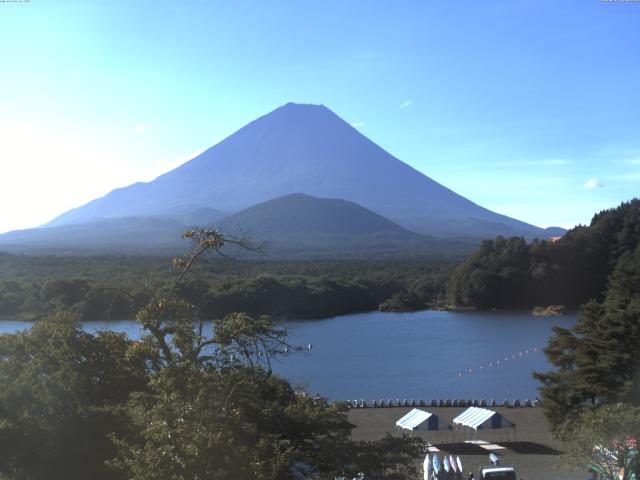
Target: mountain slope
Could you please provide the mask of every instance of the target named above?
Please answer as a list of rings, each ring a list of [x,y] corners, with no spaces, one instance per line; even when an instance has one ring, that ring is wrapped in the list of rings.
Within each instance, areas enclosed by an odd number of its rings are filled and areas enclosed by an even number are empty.
[[[468,243],[446,241],[416,234],[365,208],[352,202],[339,199],[322,199],[298,193],[276,198],[245,209],[222,220],[215,226],[226,235],[245,238],[264,243],[270,256],[341,257],[366,256],[405,256],[418,255],[422,256],[463,255],[469,253],[474,247]]]
[[[228,212],[235,212],[270,199],[296,192],[324,198],[338,198],[354,202],[416,232],[445,237],[492,237],[499,234],[547,237],[544,230],[508,217],[497,214],[477,205],[443,186],[387,153],[324,106],[294,104],[290,103],[252,122],[190,161],[148,183],[139,183],[116,190],[103,197],[63,214],[51,222],[49,226],[86,222],[104,218],[131,216],[157,216],[162,212],[184,209],[188,206],[206,207]]]
[[[141,254],[162,254],[183,250],[189,246],[181,237],[181,233],[188,229],[187,225],[176,220],[141,217],[125,217],[100,220],[79,224],[63,225],[52,227],[13,231],[0,235],[0,249],[20,253],[60,253],[65,254],[115,252]]]
[[[425,237],[405,229],[385,218],[352,202],[336,199],[320,199],[302,194],[291,194],[253,206],[220,220],[215,226],[229,237],[242,237],[265,246],[267,256],[278,258],[353,258],[425,256],[464,256],[472,251],[474,244]],[[211,225],[211,221],[190,223],[163,218],[141,217],[126,217],[99,220],[91,222],[11,232],[0,236],[0,249],[22,253],[35,253],[82,254],[112,252],[121,252],[135,254],[171,254],[183,252],[190,244],[181,238],[181,233],[195,225]],[[257,256],[228,245],[225,252],[235,256]],[[198,211],[197,220],[218,212]]]
[[[237,228],[251,232],[261,237],[268,236],[275,236],[282,238],[292,235],[309,234],[313,235],[322,234],[350,235],[387,234],[400,238],[415,239],[420,236],[403,228],[383,217],[352,202],[339,199],[321,199],[298,193],[276,198],[248,208],[223,219],[218,225],[222,231],[231,231]]]

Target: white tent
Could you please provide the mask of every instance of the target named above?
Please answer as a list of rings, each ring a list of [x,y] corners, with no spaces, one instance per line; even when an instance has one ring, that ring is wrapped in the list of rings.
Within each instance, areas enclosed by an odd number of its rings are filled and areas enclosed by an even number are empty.
[[[503,417],[500,413],[487,409],[476,407],[470,407],[452,420],[455,428],[456,426],[465,427],[473,430],[477,433],[478,430],[496,429],[505,428],[511,428],[515,429],[515,425]]]
[[[413,431],[417,429],[426,430],[438,430],[442,428],[446,428],[446,425],[441,425],[437,416],[432,413],[417,409],[414,408],[408,413],[396,422],[396,427],[402,428]]]

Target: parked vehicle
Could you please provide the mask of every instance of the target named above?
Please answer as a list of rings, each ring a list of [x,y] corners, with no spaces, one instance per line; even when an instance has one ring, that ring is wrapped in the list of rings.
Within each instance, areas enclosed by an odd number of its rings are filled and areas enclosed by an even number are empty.
[[[480,480],[517,480],[516,472],[514,467],[506,467],[491,465],[493,466],[484,466],[480,467]]]
[[[498,456],[493,452],[489,454],[490,466],[480,466],[479,476],[480,480],[517,480],[515,469],[514,467],[506,467],[500,466],[500,461]]]

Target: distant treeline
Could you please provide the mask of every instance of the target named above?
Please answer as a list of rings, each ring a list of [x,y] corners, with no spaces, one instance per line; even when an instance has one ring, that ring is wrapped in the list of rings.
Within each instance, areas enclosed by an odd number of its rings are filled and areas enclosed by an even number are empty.
[[[181,285],[179,295],[194,304],[209,318],[219,318],[231,312],[242,311],[251,314],[268,314],[281,318],[318,318],[379,309],[386,311],[411,311],[429,308],[528,309],[541,305],[562,305],[573,309],[592,299],[602,300],[608,277],[621,258],[635,250],[640,241],[640,199],[594,215],[591,225],[573,228],[556,242],[542,240],[528,243],[522,238],[498,238],[486,241],[466,260],[458,266],[451,260],[439,262],[432,259],[394,261],[380,260],[326,260],[304,261],[244,260],[211,258],[198,265],[191,280]],[[28,256],[0,253],[0,319],[35,319],[56,310],[74,311],[80,319],[131,319],[149,299],[150,293],[170,280],[174,274],[168,258],[133,256]]]
[[[210,318],[219,318],[231,312],[241,311],[253,314],[268,314],[282,318],[319,318],[342,314],[375,310],[413,310],[426,308],[443,303],[446,284],[455,264],[430,261],[397,262],[377,261],[256,261],[221,259],[212,259],[197,266],[193,279],[179,286],[178,295],[196,305],[204,315]],[[171,278],[172,272],[169,260],[149,257],[98,256],[94,257],[41,257],[0,254],[0,319],[34,319],[56,310],[74,311],[81,320],[133,318],[139,308],[148,302],[151,292]]]
[[[594,216],[589,226],[580,226],[571,230],[556,242],[538,241],[527,243],[521,238],[499,238],[483,242],[480,248],[455,270],[447,288],[447,301],[449,305],[482,309],[529,309],[537,305],[561,304],[571,308],[577,307],[592,299],[602,301],[608,277],[620,261],[627,261],[628,255],[634,252],[640,242],[640,200],[635,199],[614,209],[603,211]]]

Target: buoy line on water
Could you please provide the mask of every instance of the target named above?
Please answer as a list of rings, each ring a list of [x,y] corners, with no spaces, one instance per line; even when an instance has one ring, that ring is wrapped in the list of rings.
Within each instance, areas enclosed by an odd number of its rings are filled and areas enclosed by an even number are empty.
[[[517,352],[494,361],[486,362],[482,364],[476,369],[471,368],[458,372],[457,376],[460,378],[476,374],[491,368],[497,368],[504,365],[508,362],[514,360],[518,360],[528,356],[531,354],[540,352],[543,350],[537,347],[533,347],[532,349],[526,349],[522,351]]]

